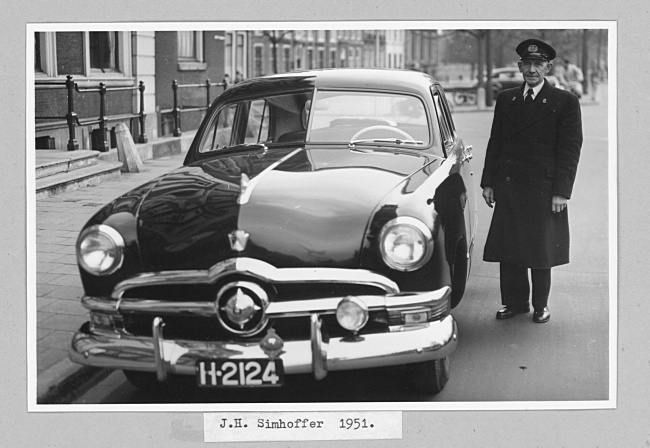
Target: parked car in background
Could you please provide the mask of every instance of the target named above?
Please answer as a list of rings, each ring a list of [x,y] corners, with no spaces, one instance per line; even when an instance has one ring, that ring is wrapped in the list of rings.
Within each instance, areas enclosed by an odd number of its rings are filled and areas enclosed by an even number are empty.
[[[471,150],[457,134],[443,91],[437,81],[422,72],[392,70],[336,69],[283,74],[242,81],[224,92],[209,109],[181,167],[122,196],[100,209],[81,231],[76,249],[85,294],[82,300],[91,317],[73,337],[70,358],[82,364],[122,370],[133,385],[149,388],[163,384],[173,375],[194,376],[198,387],[281,387],[286,375],[310,373],[318,380],[333,371],[406,364],[411,385],[431,394],[442,390],[450,376],[449,357],[457,346],[457,327],[450,310],[463,298],[476,229],[476,200],[470,164]]]
[[[513,67],[495,68],[492,72],[492,84],[494,99],[503,90],[521,86],[524,81],[523,76],[516,65]],[[557,77],[553,75],[547,75],[546,80],[554,87],[565,89],[560,83]]]
[[[492,70],[491,80],[492,84],[494,99],[503,90],[520,86],[524,81],[523,76],[516,65],[513,67],[508,67],[496,68]]]

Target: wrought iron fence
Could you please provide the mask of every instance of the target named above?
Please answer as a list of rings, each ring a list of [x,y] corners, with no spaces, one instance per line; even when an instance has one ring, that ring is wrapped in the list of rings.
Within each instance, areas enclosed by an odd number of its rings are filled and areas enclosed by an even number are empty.
[[[147,143],[147,138],[145,130],[144,97],[145,86],[143,81],[139,82],[138,86],[126,87],[119,87],[107,88],[105,83],[100,82],[98,88],[80,88],[71,75],[67,75],[65,83],[55,81],[38,83],[41,85],[59,85],[64,86],[67,90],[67,114],[64,116],[38,116],[34,118],[37,120],[46,120],[65,119],[69,133],[69,139],[66,147],[70,151],[79,149],[79,145],[76,139],[76,126],[89,126],[98,124],[100,137],[98,143],[98,151],[108,151],[109,145],[107,140],[106,125],[112,121],[119,121],[136,118],[139,119],[139,124],[140,132],[138,138],[138,143]],[[140,93],[139,112],[130,114],[114,115],[106,116],[106,96],[108,92],[122,91],[126,90],[138,90]],[[99,93],[99,117],[96,119],[88,119],[80,120],[75,110],[74,103],[74,91],[81,93]]]

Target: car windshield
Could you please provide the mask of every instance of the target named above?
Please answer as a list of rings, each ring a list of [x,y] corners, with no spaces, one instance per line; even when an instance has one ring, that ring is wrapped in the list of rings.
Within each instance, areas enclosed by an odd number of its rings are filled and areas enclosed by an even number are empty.
[[[430,133],[425,105],[418,97],[404,94],[348,91],[327,91],[319,90],[308,106],[310,127],[308,138],[308,143],[389,143],[420,147],[428,147],[430,143]]]

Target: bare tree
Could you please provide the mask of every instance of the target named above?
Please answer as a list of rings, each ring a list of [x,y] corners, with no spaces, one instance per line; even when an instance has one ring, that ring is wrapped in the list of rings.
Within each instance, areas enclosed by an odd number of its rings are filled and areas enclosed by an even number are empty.
[[[268,38],[272,46],[272,63],[274,75],[278,73],[277,60],[278,62],[277,52],[277,48],[278,44],[282,41],[287,34],[291,32],[290,30],[272,30],[268,31],[263,31],[263,35]]]

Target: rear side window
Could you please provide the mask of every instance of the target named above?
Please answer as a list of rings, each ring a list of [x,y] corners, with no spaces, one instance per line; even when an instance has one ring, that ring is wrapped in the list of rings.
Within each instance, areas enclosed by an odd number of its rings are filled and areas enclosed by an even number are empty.
[[[199,148],[199,153],[206,153],[216,151],[234,146],[259,143],[270,144],[277,142],[304,142],[306,131],[306,119],[308,115],[308,105],[310,104],[311,92],[296,93],[276,95],[244,100],[229,104],[219,109],[217,113],[211,118],[211,122],[203,136]]]

